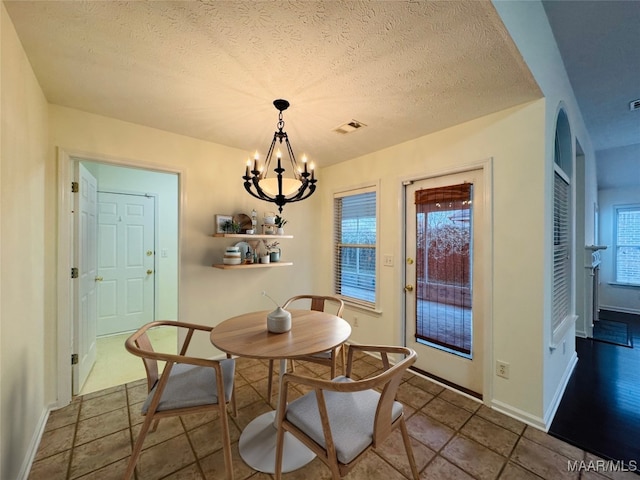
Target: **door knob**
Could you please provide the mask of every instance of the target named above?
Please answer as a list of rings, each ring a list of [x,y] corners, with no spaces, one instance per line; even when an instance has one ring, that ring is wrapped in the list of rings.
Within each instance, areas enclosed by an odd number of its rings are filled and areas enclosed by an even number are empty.
[[[405,292],[412,292],[414,289],[413,285],[411,285],[409,284],[404,287]]]
[[[153,270],[149,269],[146,271],[147,275],[151,275],[153,272]]]
[[[96,281],[94,282],[101,282],[103,281],[103,277],[101,276],[96,276],[94,280]]]

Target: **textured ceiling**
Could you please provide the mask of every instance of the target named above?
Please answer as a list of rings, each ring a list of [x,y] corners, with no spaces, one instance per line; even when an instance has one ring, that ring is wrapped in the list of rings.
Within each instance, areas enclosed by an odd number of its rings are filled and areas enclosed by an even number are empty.
[[[271,102],[278,97],[291,101],[291,107],[284,113],[285,127],[298,158],[304,153],[321,166],[358,156],[541,97],[541,93],[489,0],[431,1],[290,1],[286,2],[228,1],[43,1],[8,1],[4,2],[40,83],[49,102],[240,148],[249,152],[266,149],[276,127],[277,113]],[[333,132],[336,127],[354,119],[368,126],[346,136]]]

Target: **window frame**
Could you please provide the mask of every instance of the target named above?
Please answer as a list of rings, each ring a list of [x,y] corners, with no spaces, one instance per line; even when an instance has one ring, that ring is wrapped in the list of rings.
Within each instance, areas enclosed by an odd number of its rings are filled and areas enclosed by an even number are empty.
[[[552,184],[553,191],[551,237],[551,274],[550,349],[557,348],[577,319],[575,308],[576,285],[575,272],[576,267],[575,260],[576,256],[575,233],[575,196],[574,177],[575,147],[568,116],[564,108],[560,105],[556,118],[555,139],[553,155]],[[557,255],[561,249],[556,247],[557,243],[557,220],[556,216],[558,207],[556,181],[557,177],[566,183],[567,190],[566,217],[566,258],[563,259]]]
[[[624,211],[636,211],[640,212],[640,203],[633,203],[635,204],[614,205],[613,238],[613,271],[614,285],[618,285],[638,288],[640,285],[640,277],[637,283],[620,281],[618,277],[618,261],[619,249],[622,246],[618,244],[619,221],[619,212]],[[625,246],[629,246],[640,247],[640,244],[636,245],[622,245]]]
[[[332,238],[333,246],[333,264],[332,287],[333,293],[340,298],[347,304],[371,311],[378,311],[379,299],[379,281],[380,255],[379,251],[380,231],[380,204],[379,183],[368,184],[334,192],[333,199],[333,233]],[[341,248],[339,238],[339,220],[336,200],[343,198],[364,194],[367,193],[375,193],[375,242],[371,248],[375,250],[374,258],[375,262],[374,275],[374,299],[371,301],[343,294],[341,288],[341,282],[338,277],[341,270],[341,263],[339,266]]]

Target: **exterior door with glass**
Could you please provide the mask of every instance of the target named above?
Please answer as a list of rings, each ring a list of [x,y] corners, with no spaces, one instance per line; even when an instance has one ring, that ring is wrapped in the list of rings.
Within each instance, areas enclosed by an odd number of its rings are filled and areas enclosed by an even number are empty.
[[[483,330],[482,305],[483,241],[482,235],[483,215],[482,201],[483,195],[482,169],[415,181],[405,187],[406,257],[406,344],[418,352],[416,367],[444,381],[480,395],[483,390]]]

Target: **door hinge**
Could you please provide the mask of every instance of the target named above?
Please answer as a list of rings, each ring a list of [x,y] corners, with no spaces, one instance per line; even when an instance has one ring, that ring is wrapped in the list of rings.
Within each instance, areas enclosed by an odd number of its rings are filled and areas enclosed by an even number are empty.
[[[79,183],[75,181],[72,181],[71,184],[71,189],[72,193],[76,193],[79,192]]]
[[[71,357],[71,364],[73,365],[77,365],[79,362],[79,358],[78,354],[72,354]]]
[[[73,279],[78,278],[79,274],[78,268],[76,267],[72,267],[71,270],[71,278]]]

